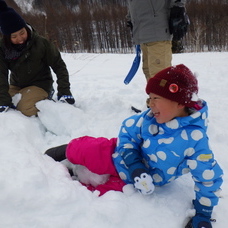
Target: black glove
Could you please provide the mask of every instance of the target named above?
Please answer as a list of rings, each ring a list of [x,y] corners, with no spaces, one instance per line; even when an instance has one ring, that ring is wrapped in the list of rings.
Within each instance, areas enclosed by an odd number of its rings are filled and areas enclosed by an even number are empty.
[[[132,32],[133,28],[133,25],[131,21],[127,21],[127,28],[128,26],[131,30]]]
[[[212,228],[211,222],[210,221],[213,208],[214,207],[209,207],[201,205],[197,200],[194,200],[193,202],[195,210],[196,210],[196,214],[188,223],[185,227],[186,228]]]
[[[73,104],[75,103],[75,100],[72,95],[61,95],[63,96],[58,96],[58,100],[65,103],[67,102],[67,103],[72,105]]]
[[[6,112],[9,108],[9,106],[2,105],[1,107],[0,105],[0,112]]]
[[[187,31],[188,25],[190,24],[188,16],[186,13],[185,8],[183,7],[173,6],[170,11],[170,15],[169,24],[170,34],[173,34],[173,40],[179,40],[183,38]]]

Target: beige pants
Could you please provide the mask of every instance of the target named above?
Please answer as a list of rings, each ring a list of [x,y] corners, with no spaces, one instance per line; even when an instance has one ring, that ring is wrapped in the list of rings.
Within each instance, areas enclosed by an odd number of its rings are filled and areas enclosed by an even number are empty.
[[[43,100],[48,98],[48,93],[44,90],[43,89],[36,86],[32,86],[26,87],[22,89],[21,88],[16,86],[10,85],[9,92],[12,98],[15,94],[20,93],[21,95],[21,99],[18,103],[16,108],[24,114],[24,115],[29,116],[37,115],[38,110],[35,105],[38,101]]]
[[[143,57],[142,62],[143,60],[143,66],[142,68],[145,75],[147,81],[157,73],[165,68],[171,66],[172,56],[172,46],[171,41],[158,41],[160,42],[155,42],[145,43],[140,45],[142,52]]]

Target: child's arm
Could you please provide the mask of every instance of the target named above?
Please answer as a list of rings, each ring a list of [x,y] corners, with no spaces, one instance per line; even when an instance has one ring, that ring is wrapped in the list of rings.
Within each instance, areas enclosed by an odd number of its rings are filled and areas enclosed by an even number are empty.
[[[189,223],[193,225],[193,227],[198,227],[199,224],[204,224],[204,227],[211,227],[210,220],[213,209],[213,206],[217,205],[219,197],[220,189],[222,182],[222,178],[223,172],[215,159],[213,154],[208,145],[208,139],[206,135],[197,143],[194,153],[189,158],[187,163],[191,171],[191,173],[195,182],[195,188],[196,198],[193,202],[194,207],[196,211],[196,215],[193,217]]]
[[[127,183],[133,183],[136,189],[138,189],[141,193],[146,195],[152,193],[154,189],[153,181],[150,175],[148,170],[143,162],[143,158],[141,152],[142,139],[141,138],[141,130],[145,113],[141,115],[136,115],[129,118],[124,121],[119,134],[118,140],[118,145],[115,153],[113,156],[115,165],[122,179]],[[125,174],[121,176],[121,173]]]
[[[189,167],[195,183],[196,200],[197,200],[202,204],[208,206],[213,206],[217,205],[219,196],[218,196],[220,191],[220,187],[222,183],[222,178],[223,172],[216,160],[215,161],[213,153],[210,149],[208,143],[208,139],[209,138],[205,137],[198,141],[194,149],[195,153],[190,156],[187,163]]]
[[[123,121],[118,137],[118,141],[117,146],[118,146],[117,151],[120,152],[130,149],[141,150],[142,143],[143,141],[141,137],[141,134],[144,121],[148,112],[147,111],[139,115],[135,115],[128,118]]]

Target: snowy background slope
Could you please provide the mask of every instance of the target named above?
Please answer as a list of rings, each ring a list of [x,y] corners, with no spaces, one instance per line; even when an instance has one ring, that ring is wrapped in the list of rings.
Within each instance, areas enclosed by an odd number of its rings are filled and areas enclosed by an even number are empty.
[[[67,143],[73,138],[88,135],[96,137],[102,136],[109,138],[117,136],[121,122],[127,117],[134,114],[129,107],[132,105],[144,110],[147,96],[144,91],[146,81],[140,68],[135,77],[129,85],[125,85],[123,81],[134,59],[134,54],[62,54],[70,72],[71,89],[76,101],[78,108],[65,104],[49,101],[41,101],[36,105],[40,110],[39,117],[25,117],[19,111],[10,110],[6,113],[0,113],[0,138],[1,142],[0,153],[0,228],[73,228],[77,227],[84,228],[145,228],[149,227],[156,228],[183,228],[187,216],[191,215],[191,201],[194,196],[193,189],[193,183],[190,176],[186,175],[166,186],[159,188],[150,196],[143,196],[136,192],[129,186],[125,189],[124,193],[110,191],[103,196],[98,197],[96,192],[92,193],[76,181],[72,181],[63,164],[55,162],[43,154],[48,148]],[[173,64],[185,63],[197,75],[200,89],[199,96],[207,101],[209,106],[209,126],[208,133],[213,151],[225,174],[222,197],[212,216],[218,220],[212,227],[219,228],[227,227],[226,217],[228,213],[228,184],[226,175],[228,168],[228,157],[226,153],[228,146],[228,124],[227,120],[228,104],[227,88],[228,84],[228,68],[227,63],[228,53],[193,53],[189,54],[177,54],[173,56]]]

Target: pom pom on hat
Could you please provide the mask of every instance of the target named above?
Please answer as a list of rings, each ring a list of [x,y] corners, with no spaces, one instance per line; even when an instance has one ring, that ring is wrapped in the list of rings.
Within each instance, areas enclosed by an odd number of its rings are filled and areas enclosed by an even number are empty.
[[[8,7],[5,1],[1,0],[0,1],[0,31],[5,35],[9,35],[13,33],[18,31],[24,27],[26,27],[26,23],[20,15],[12,8]]]
[[[146,91],[147,94],[152,93],[156,94],[170,100],[175,101],[187,107],[195,107],[198,97],[197,95],[198,91],[198,83],[196,78],[189,68],[182,64],[178,65],[169,67],[159,72],[147,82]]]

